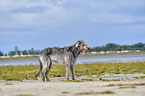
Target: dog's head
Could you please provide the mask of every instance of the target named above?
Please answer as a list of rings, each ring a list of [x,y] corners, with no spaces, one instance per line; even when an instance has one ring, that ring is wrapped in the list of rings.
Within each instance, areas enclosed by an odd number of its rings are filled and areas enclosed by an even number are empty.
[[[86,53],[88,49],[87,43],[83,42],[85,41],[79,40],[76,44],[76,48],[78,48],[78,50],[82,53]]]

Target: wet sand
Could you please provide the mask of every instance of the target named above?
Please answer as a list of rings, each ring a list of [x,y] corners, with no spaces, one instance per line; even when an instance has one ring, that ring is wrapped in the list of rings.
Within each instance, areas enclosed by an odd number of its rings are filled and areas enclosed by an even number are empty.
[[[139,84],[143,83],[145,84],[145,78],[143,79],[139,79],[120,81],[112,81],[108,82],[104,81],[94,81],[76,82],[69,82],[59,81],[43,82],[40,80],[34,80],[36,81],[28,80],[23,82],[15,81],[0,81],[0,96],[145,96],[145,85],[134,85],[133,87],[125,88],[122,86],[106,86],[110,84],[116,84],[114,85],[121,84]],[[7,83],[11,83],[14,85],[4,85]]]

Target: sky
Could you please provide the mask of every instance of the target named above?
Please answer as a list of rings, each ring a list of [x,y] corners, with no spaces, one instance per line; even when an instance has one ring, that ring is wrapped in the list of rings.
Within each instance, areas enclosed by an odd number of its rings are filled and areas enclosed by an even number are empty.
[[[115,43],[121,45],[130,45],[135,44],[140,42],[145,43],[145,0],[0,0],[0,49],[3,53],[7,53],[13,50],[17,45],[19,50],[27,50],[33,48],[37,50],[41,50],[48,47],[61,47],[73,45],[75,43],[79,40],[83,40],[87,43],[89,47],[102,46],[108,43]]]

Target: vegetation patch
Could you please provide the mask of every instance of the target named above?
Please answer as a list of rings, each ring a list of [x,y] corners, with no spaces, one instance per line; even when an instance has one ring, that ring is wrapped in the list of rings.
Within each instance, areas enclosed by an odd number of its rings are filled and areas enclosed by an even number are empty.
[[[143,79],[145,78],[145,76],[141,76],[138,78]]]
[[[3,85],[15,85],[12,83],[6,83]]]
[[[128,88],[137,88],[134,86],[144,86],[145,84],[145,83],[137,83],[133,84],[110,84],[102,87],[107,87],[116,86],[120,86],[119,89]]]
[[[80,80],[89,81],[93,81],[93,79],[82,79]]]
[[[14,96],[35,96],[37,95],[27,94],[21,94],[17,95]]]
[[[132,77],[135,79],[139,79],[139,77]]]
[[[115,81],[120,81],[120,79],[109,79],[111,80],[107,79],[99,79],[102,81],[108,81],[106,82]]]
[[[79,80],[67,80],[63,82],[82,82],[89,81],[93,81],[93,79],[83,79]]]
[[[62,94],[68,94],[72,92],[63,91]]]
[[[123,86],[119,87],[119,89],[130,88],[137,88],[133,85],[126,85],[128,86]]]
[[[84,92],[76,93],[76,95],[90,95],[103,94],[114,94],[114,92],[110,91],[99,92],[95,92],[91,91],[89,92]]]
[[[133,85],[138,86],[145,85],[145,83],[138,83]]]
[[[63,81],[66,82],[84,82],[84,80],[65,80],[67,81]]]

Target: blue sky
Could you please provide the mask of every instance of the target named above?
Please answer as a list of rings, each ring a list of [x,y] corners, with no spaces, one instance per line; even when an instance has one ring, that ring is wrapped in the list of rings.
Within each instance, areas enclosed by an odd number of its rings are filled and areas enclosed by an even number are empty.
[[[145,43],[145,0],[1,0],[0,3],[0,42],[1,48],[0,46],[0,51],[7,53],[12,50],[14,50],[14,46],[18,46],[19,50],[30,49],[32,48],[41,50],[48,47],[52,47],[56,46],[60,47],[69,46],[73,44],[79,40],[83,40],[88,43],[88,46],[92,47],[96,46],[100,46],[104,45],[108,43],[114,43],[122,45],[129,45],[134,44],[140,42]]]

